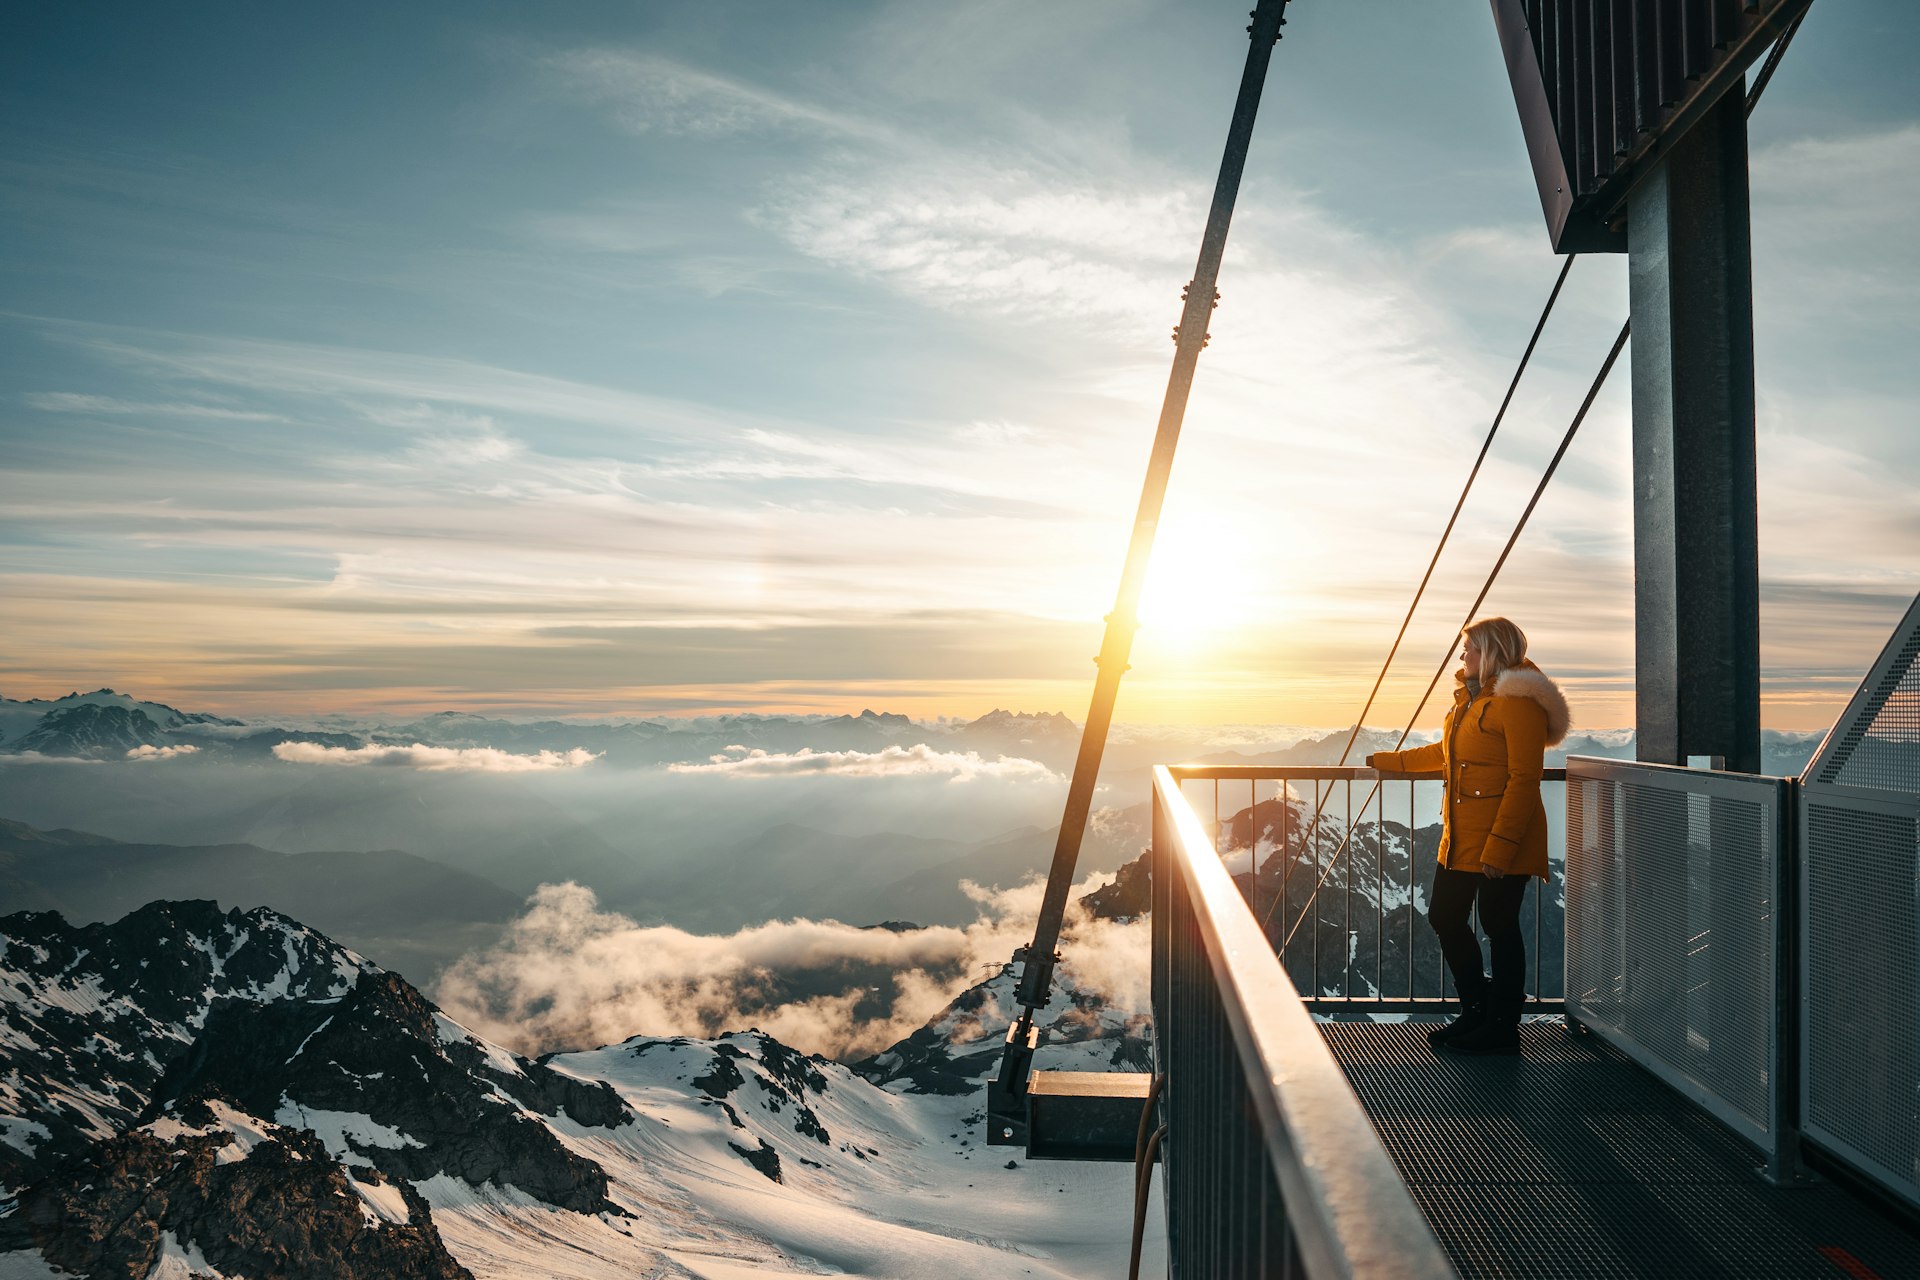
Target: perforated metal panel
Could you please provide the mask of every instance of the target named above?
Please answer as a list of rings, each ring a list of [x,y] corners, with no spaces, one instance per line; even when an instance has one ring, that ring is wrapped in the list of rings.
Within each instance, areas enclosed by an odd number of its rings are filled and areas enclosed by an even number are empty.
[[[1818,770],[1808,775],[1824,783],[1911,794],[1920,791],[1920,660],[1920,634],[1914,634],[1892,650],[1892,656],[1857,719],[1836,730]]]
[[[1801,789],[1800,828],[1802,951],[1801,1109],[1805,1138],[1920,1207],[1920,601],[1917,597],[1811,764]]]
[[[1568,1012],[1771,1154],[1779,1127],[1777,1077],[1772,1065],[1779,1037],[1781,850],[1787,791],[1782,780],[1574,757],[1568,761],[1568,821],[1566,970]]]

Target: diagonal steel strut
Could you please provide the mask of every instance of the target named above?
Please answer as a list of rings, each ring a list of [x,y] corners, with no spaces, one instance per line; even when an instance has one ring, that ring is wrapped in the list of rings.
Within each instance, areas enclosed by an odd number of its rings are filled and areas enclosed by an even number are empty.
[[[1024,1142],[1026,1126],[1025,1099],[1037,1035],[1032,1016],[1049,998],[1060,930],[1122,674],[1128,669],[1138,604],[1198,358],[1209,337],[1206,326],[1218,298],[1215,286],[1270,58],[1285,21],[1286,0],[1259,0],[1248,29],[1250,44],[1194,276],[1187,287],[1180,326],[1173,331],[1176,349],[1114,609],[1109,615],[1097,664],[1097,676],[1032,944],[1015,954],[1024,963],[1015,994],[1022,1011],[1009,1030],[998,1077],[989,1085],[989,1140],[998,1143]]]

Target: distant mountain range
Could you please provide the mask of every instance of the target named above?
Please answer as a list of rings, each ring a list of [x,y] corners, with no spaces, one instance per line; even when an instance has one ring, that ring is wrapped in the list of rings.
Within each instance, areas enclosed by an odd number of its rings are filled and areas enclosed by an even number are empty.
[[[50,699],[0,700],[0,753],[50,760],[120,760],[174,750],[203,762],[271,760],[276,747],[295,742],[346,749],[413,746],[496,750],[521,755],[582,750],[610,764],[647,765],[704,761],[736,747],[770,753],[875,752],[891,747],[930,746],[940,750],[1036,760],[1058,771],[1070,769],[1079,745],[1079,727],[1064,714],[993,711],[970,721],[930,723],[869,709],[856,715],[818,716],[741,715],[590,720],[517,720],[447,711],[409,720],[248,721],[182,710],[107,689]],[[1220,765],[1305,764],[1361,763],[1370,752],[1394,748],[1398,732],[1370,728],[1292,734],[1277,744],[1254,750],[1206,748],[1207,730],[1162,731],[1108,744],[1109,777],[1170,761]],[[1777,775],[1798,772],[1822,738],[1819,732],[1763,731],[1764,770]],[[1571,754],[1632,758],[1635,740],[1630,728],[1577,733],[1550,756],[1553,764]]]
[[[909,1040],[851,1071],[749,1030],[710,1040],[636,1037],[604,1048],[530,1061],[473,1036],[401,979],[282,914],[223,912],[209,902],[158,901],[109,924],[71,925],[52,912],[0,917],[0,1033],[8,1070],[0,1080],[0,1274],[9,1276],[446,1277],[805,1274],[1067,1277],[1115,1274],[1127,1236],[1087,1204],[1126,1202],[1131,1169],[1030,1166],[981,1148],[980,1090],[1009,1014],[1008,974],[973,989]],[[1128,1068],[1141,1061],[1136,1016],[1073,988],[1070,966],[1046,1018],[1048,1067]]]
[[[855,716],[736,716],[583,721],[513,720],[449,711],[411,720],[308,723],[242,720],[181,710],[107,689],[50,699],[0,700],[0,752],[57,759],[122,760],[143,748],[184,748],[206,760],[270,759],[276,746],[292,742],[346,748],[423,745],[451,748],[490,748],[515,754],[583,750],[614,764],[653,764],[703,761],[734,746],[770,752],[877,751],[891,745],[929,744],[991,758],[1016,756],[1058,766],[1071,761],[1078,744],[1078,728],[1066,716],[1055,713],[1028,714],[997,710],[967,722],[926,724],[898,714],[866,710]]]
[[[462,954],[491,944],[522,905],[522,898],[479,876],[398,850],[318,852],[290,855],[244,843],[201,846],[126,843],[71,829],[45,831],[0,818],[0,897],[11,909],[59,912],[75,924],[114,920],[155,899],[188,897],[212,899],[241,910],[261,906],[298,913],[333,938],[426,986],[442,968]]]

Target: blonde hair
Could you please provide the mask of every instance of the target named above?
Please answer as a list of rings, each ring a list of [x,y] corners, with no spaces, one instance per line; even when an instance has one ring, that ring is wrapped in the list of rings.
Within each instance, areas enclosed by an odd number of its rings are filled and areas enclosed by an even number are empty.
[[[1475,621],[1463,629],[1461,634],[1474,642],[1481,652],[1481,681],[1492,681],[1503,671],[1519,666],[1526,658],[1528,642],[1526,636],[1516,624],[1504,617],[1491,617]]]

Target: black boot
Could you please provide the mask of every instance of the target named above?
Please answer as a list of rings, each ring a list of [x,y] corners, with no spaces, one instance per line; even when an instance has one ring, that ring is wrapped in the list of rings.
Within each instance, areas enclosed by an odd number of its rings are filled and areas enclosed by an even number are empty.
[[[1427,1033],[1428,1042],[1436,1048],[1446,1044],[1469,1032],[1474,1031],[1486,1021],[1487,1007],[1484,997],[1462,998],[1459,1015],[1445,1023],[1430,1028]]]
[[[1508,992],[1489,996],[1484,1020],[1477,1026],[1456,1036],[1450,1036],[1440,1042],[1439,1047],[1448,1052],[1472,1055],[1495,1056],[1514,1056],[1520,1053],[1518,1029],[1524,994],[1517,999]]]

